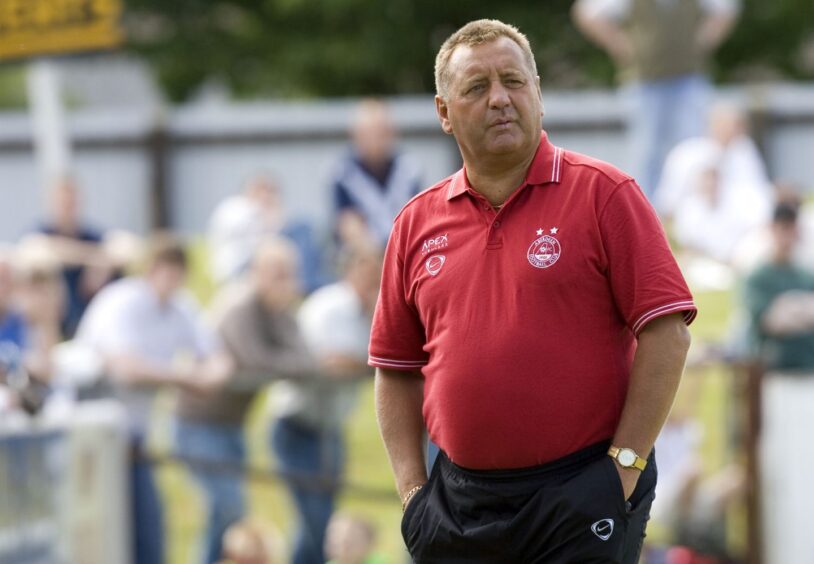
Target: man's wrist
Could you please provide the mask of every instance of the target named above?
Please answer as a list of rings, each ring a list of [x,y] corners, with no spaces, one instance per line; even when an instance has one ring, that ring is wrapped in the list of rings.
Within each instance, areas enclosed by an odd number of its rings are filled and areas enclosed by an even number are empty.
[[[407,506],[415,495],[419,491],[423,488],[424,484],[420,484],[413,487],[409,490],[406,493],[402,498],[402,512],[406,511]]]

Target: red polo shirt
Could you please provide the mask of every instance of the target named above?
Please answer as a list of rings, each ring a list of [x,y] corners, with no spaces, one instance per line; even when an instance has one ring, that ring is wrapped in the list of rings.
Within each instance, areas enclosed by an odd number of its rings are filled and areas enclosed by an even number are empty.
[[[373,323],[369,364],[380,368],[421,371],[425,379],[423,413],[432,440],[460,466],[483,469],[528,467],[551,461],[614,435],[623,406],[638,332],[653,318],[680,311],[689,324],[697,313],[691,295],[670,250],[659,220],[633,179],[608,164],[553,146],[544,134],[525,181],[498,211],[469,186],[464,169],[413,198],[397,218],[386,252],[381,291]]]

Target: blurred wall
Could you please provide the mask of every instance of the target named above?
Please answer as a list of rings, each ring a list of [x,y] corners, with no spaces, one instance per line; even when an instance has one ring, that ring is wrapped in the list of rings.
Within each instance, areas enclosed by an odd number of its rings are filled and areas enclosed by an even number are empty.
[[[272,102],[236,104],[204,103],[164,111],[114,109],[72,112],[68,121],[73,143],[75,174],[81,184],[86,219],[102,228],[119,227],[143,233],[162,221],[186,234],[203,233],[211,210],[222,198],[235,192],[246,177],[259,169],[270,171],[280,179],[291,214],[305,218],[326,229],[331,205],[329,180],[332,167],[347,148],[346,134],[355,100],[329,100],[309,102]],[[814,85],[773,85],[725,90],[719,95],[739,101],[754,112],[757,138],[766,155],[772,175],[814,188],[810,156],[814,150]],[[612,162],[626,170],[630,163],[625,142],[623,100],[611,91],[545,92],[545,126],[556,144]],[[11,241],[32,227],[40,216],[44,197],[32,151],[29,120],[25,114],[0,114],[0,240]],[[440,131],[431,96],[391,99],[394,117],[401,132],[401,146],[421,161],[427,186],[461,166],[455,142]]]

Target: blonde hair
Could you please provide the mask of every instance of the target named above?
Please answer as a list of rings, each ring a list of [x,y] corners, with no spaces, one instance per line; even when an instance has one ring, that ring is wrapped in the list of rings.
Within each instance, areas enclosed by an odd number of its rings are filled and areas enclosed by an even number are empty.
[[[521,48],[528,68],[535,78],[538,74],[535,59],[529,42],[526,36],[513,26],[494,19],[480,19],[466,24],[448,37],[442,45],[436,57],[435,64],[435,80],[437,94],[443,98],[447,97],[450,80],[449,67],[449,62],[454,51],[457,47],[462,45],[470,47],[476,46],[494,41],[501,37],[506,37],[512,40]]]

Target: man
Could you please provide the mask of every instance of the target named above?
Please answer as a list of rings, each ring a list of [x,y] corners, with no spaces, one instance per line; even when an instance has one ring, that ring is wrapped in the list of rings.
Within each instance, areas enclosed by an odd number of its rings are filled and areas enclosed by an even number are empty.
[[[748,233],[767,224],[771,216],[773,190],[757,147],[747,133],[746,119],[742,112],[732,105],[718,104],[710,112],[708,132],[705,136],[688,139],[677,145],[668,155],[660,181],[656,206],[662,216],[674,218],[673,235],[681,245],[726,263],[730,262],[738,245]]]
[[[276,420],[272,434],[272,445],[282,470],[289,479],[288,485],[300,515],[300,524],[295,542],[293,564],[322,564],[325,560],[324,551],[326,530],[333,511],[343,468],[345,447],[343,433],[345,423],[356,404],[359,378],[369,374],[370,370],[366,364],[372,316],[378,294],[381,271],[381,253],[379,247],[368,245],[346,247],[341,262],[342,280],[317,290],[303,304],[298,315],[299,325],[306,343],[321,365],[317,379],[283,381],[274,386],[271,398]]]
[[[814,490],[810,482],[810,461],[814,460],[814,451],[811,447],[810,430],[814,424],[811,408],[814,396],[814,275],[796,265],[793,258],[800,236],[797,207],[783,202],[776,207],[771,225],[772,252],[769,261],[754,271],[746,280],[744,286],[744,302],[751,321],[754,350],[767,372],[762,384],[762,424],[760,444],[764,530],[766,537],[764,560],[768,562],[795,562],[814,552],[814,538],[808,533],[806,525],[810,508],[814,501]],[[790,451],[796,459],[794,463],[786,462]]]
[[[152,402],[159,388],[169,386],[202,393],[211,393],[222,385],[231,370],[231,360],[218,349],[212,337],[203,325],[190,301],[180,294],[187,274],[187,258],[183,247],[171,237],[162,235],[153,238],[146,275],[122,279],[104,288],[90,304],[77,333],[77,341],[94,349],[103,360],[117,397],[121,400],[128,414],[133,455],[131,470],[131,496],[134,534],[133,561],[142,564],[163,563],[163,535],[160,499],[153,477],[150,463],[143,458],[142,448],[147,437]]]
[[[80,212],[80,194],[73,177],[59,177],[48,191],[48,217],[37,228],[35,238],[40,238],[52,255],[61,265],[63,278],[65,283],[66,295],[61,323],[63,336],[69,339],[73,336],[89,302],[98,291],[115,276],[112,262],[105,252],[102,244],[102,233],[83,222]]]
[[[704,73],[707,59],[727,36],[735,23],[739,7],[739,0],[576,0],[573,11],[575,23],[586,36],[608,52],[618,66],[620,78],[627,85],[623,91],[629,101],[629,123],[632,147],[644,190],[652,198],[658,182],[662,164],[669,150],[678,142],[703,133],[706,108],[711,92],[710,84]]]
[[[492,19],[466,24],[443,43],[436,60],[436,106],[443,131],[456,137],[465,168],[414,198],[398,216],[386,251],[381,291],[372,329],[369,363],[377,368],[376,399],[379,424],[406,511],[401,530],[417,562],[637,562],[656,474],[651,448],[673,400],[690,340],[686,326],[696,311],[655,214],[633,180],[607,164],[555,147],[541,131],[542,99],[534,58],[527,40],[517,29]],[[424,422],[441,452],[427,481],[422,444]]]
[[[301,272],[305,288],[309,293],[324,283],[321,254],[314,240],[313,230],[307,222],[290,217],[285,207],[279,185],[273,177],[266,173],[256,173],[247,180],[242,191],[221,201],[212,213],[209,228],[209,237],[212,250],[212,276],[219,285],[237,279],[249,269],[254,254],[265,239],[272,236],[281,235],[294,242],[300,252]]]
[[[219,561],[223,556],[222,539],[227,529],[245,515],[244,491],[239,468],[245,463],[246,451],[242,430],[246,415],[257,392],[276,378],[298,378],[312,376],[318,368],[302,339],[291,311],[300,296],[297,265],[298,261],[296,249],[284,238],[267,238],[255,252],[250,268],[249,287],[237,291],[226,289],[216,302],[221,302],[215,317],[219,336],[236,365],[236,371],[218,393],[204,396],[190,391],[182,391],[179,399],[176,438],[176,452],[188,462],[190,470],[204,492],[207,515],[207,527],[203,537],[202,563],[209,564]]]
[[[410,158],[395,151],[396,133],[386,106],[379,100],[363,100],[358,107],[351,131],[353,146],[351,153],[340,162],[335,173],[333,184],[336,212],[336,228],[339,241],[342,245],[362,243],[369,239],[384,245],[390,233],[392,222],[399,210],[422,187],[418,167]]]

